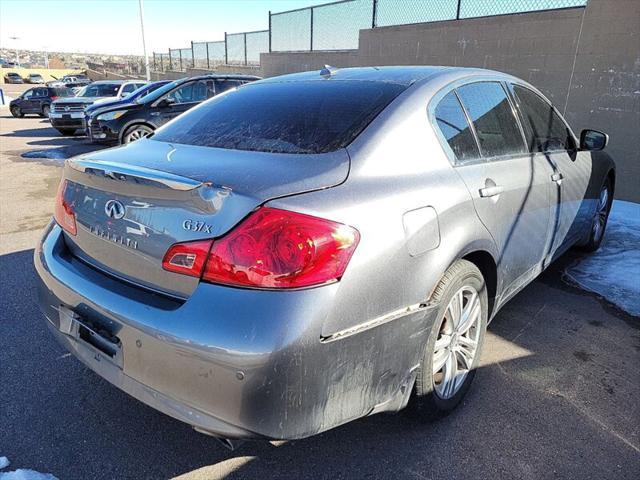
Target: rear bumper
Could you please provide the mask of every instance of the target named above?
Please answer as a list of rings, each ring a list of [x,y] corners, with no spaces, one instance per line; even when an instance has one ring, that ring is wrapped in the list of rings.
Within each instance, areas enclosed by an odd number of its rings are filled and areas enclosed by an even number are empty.
[[[273,292],[228,288],[202,282],[185,302],[165,299],[125,284],[91,268],[68,254],[59,226],[51,224],[34,254],[39,280],[39,302],[53,333],[66,348],[102,377],[144,403],[206,432],[222,437],[289,439],[306,437],[362,416],[384,410],[398,410],[407,403],[434,309],[421,310],[356,334],[326,343],[320,340],[323,322],[330,313],[338,284],[308,290]],[[118,353],[112,356],[93,346],[64,325],[64,311],[71,311],[92,326],[106,330],[119,341]]]

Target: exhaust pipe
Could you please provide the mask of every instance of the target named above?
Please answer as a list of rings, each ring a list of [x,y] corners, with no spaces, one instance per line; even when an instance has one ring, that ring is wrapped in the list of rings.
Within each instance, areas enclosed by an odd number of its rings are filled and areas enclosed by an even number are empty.
[[[198,432],[214,438],[216,440],[222,445],[229,450],[233,451],[240,447],[245,441],[241,439],[232,439],[218,436],[207,431],[194,426],[193,429]]]

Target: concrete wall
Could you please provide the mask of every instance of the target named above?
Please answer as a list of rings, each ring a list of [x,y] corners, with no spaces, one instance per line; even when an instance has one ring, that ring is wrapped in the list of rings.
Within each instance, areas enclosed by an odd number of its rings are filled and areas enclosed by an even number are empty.
[[[269,77],[289,73],[320,69],[326,65],[330,65],[336,67],[345,67],[359,65],[359,54],[358,50],[344,50],[346,51],[291,52],[283,52],[261,53],[261,72],[263,77]]]
[[[640,202],[640,0],[589,0],[587,8],[570,9],[512,15],[398,26],[360,30],[359,50],[339,52],[285,52],[262,54],[261,59],[263,77],[319,69],[326,63],[337,67],[373,65],[451,65],[489,68],[513,74],[528,81],[543,91],[565,115],[577,133],[587,127],[600,129],[610,134],[611,140],[608,150],[618,164],[618,198]]]

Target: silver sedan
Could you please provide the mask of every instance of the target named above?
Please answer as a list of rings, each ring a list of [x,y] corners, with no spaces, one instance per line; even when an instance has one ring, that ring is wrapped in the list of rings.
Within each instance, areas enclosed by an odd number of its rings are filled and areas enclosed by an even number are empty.
[[[518,78],[488,70],[434,67],[387,67],[322,70],[273,78],[245,85],[199,105],[155,132],[153,136],[128,145],[67,160],[52,220],[35,252],[41,306],[51,331],[66,348],[101,376],[143,402],[231,445],[244,438],[294,439],[309,436],[360,417],[414,405],[416,414],[428,417],[446,414],[457,406],[470,387],[480,360],[487,325],[503,305],[572,245],[594,251],[602,240],[614,191],[616,168],[604,150],[608,137],[592,129],[576,137],[562,116],[538,90]]]

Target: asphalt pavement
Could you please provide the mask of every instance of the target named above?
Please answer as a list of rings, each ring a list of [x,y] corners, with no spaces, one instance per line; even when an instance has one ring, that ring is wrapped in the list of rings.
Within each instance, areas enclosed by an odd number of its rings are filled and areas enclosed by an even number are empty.
[[[24,158],[24,153],[58,148],[61,157],[95,149],[81,137],[62,138],[40,118],[11,119],[0,109],[0,456],[7,456],[12,464],[7,470],[26,468],[50,473],[61,479],[201,479],[234,478],[288,479],[548,479],[639,479],[640,471],[640,318],[628,316],[603,300],[563,282],[563,269],[579,257],[570,252],[511,301],[490,325],[482,363],[464,405],[446,418],[428,424],[417,421],[408,413],[382,414],[362,419],[308,439],[290,442],[247,442],[231,452],[212,439],[140,403],[98,377],[58,346],[47,330],[35,302],[33,246],[51,214],[61,163],[60,158]]]

